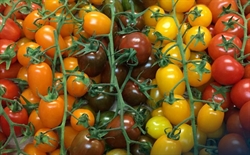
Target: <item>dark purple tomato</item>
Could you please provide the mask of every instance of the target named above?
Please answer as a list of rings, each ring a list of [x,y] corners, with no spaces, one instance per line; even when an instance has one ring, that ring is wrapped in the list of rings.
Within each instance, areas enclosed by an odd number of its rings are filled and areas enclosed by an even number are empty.
[[[138,139],[141,134],[141,132],[139,128],[135,126],[135,121],[133,115],[129,114],[124,114],[123,117],[123,121],[124,127],[121,126],[121,117],[122,116],[118,115],[108,124],[107,129],[113,129],[115,130],[110,130],[104,137],[107,144],[109,146],[112,148],[125,148],[127,145],[125,138],[123,134],[122,130],[126,130],[125,131],[130,139],[133,140],[138,140]],[[114,128],[118,128],[119,129],[114,129]]]
[[[151,148],[155,141],[154,139],[149,136],[145,135],[141,135],[138,140],[138,141],[142,143],[140,144],[133,144],[131,147],[131,153],[134,155],[145,155],[150,154],[150,152]]]
[[[115,101],[115,95],[111,95],[110,87],[106,86],[106,87],[99,86],[99,87],[94,90],[98,90],[98,92],[94,92],[89,91],[84,97],[87,101],[88,105],[96,112],[100,111],[101,112],[109,110],[114,103]]]
[[[128,34],[127,34],[121,37],[120,41],[119,42],[119,49],[122,50],[123,53],[125,49],[129,49],[131,48],[135,50],[136,52],[136,57],[138,61],[138,65],[146,64],[152,52],[152,47],[150,41],[146,35],[141,32],[133,32]]]
[[[148,59],[148,60],[145,64],[134,67],[132,72],[132,76],[133,78],[137,78],[139,76],[146,79],[154,79],[155,77],[156,71],[157,71],[159,67],[158,63],[157,62],[156,64],[157,60],[153,52],[152,53]]]
[[[231,133],[227,134],[220,139],[218,146],[218,154],[221,155],[249,155],[250,153],[249,149],[243,137],[240,135],[236,133]]]
[[[90,77],[95,77],[100,74],[103,70],[105,66],[107,60],[107,56],[106,53],[101,44],[100,45],[97,51],[95,51],[85,54],[83,54],[76,56],[78,60],[79,69],[85,73]]]
[[[125,102],[131,106],[136,106],[147,102],[147,98],[144,93],[140,90],[140,86],[135,82],[131,80],[129,80],[126,84],[122,92],[122,95]],[[139,84],[143,82],[143,79],[139,79],[138,82]]]
[[[121,22],[123,25],[123,26],[127,27],[129,26],[141,31],[144,28],[145,24],[143,16],[139,16],[138,18],[133,18],[133,17],[128,14],[130,14],[132,13],[131,10],[128,10],[124,12],[129,13],[126,15],[120,15],[119,18]],[[133,14],[133,15],[135,14],[139,14],[135,11]]]
[[[123,83],[128,73],[128,68],[123,64],[118,64],[120,65],[116,64],[118,65],[112,66],[116,68],[114,68],[115,76],[117,79],[118,84],[121,86]],[[110,83],[111,73],[111,71],[110,64],[107,62],[101,74],[101,82],[104,83]]]

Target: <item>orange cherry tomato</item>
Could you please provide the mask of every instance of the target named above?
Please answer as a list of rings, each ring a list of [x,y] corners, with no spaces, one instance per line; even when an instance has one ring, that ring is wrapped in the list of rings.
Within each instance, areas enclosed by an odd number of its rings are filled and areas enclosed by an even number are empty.
[[[76,109],[72,114],[70,118],[70,123],[73,129],[77,131],[81,131],[87,129],[87,127],[92,126],[94,125],[95,121],[95,117],[93,113],[89,110],[88,109],[84,109],[80,108],[82,109]],[[87,123],[85,122],[87,119]]]

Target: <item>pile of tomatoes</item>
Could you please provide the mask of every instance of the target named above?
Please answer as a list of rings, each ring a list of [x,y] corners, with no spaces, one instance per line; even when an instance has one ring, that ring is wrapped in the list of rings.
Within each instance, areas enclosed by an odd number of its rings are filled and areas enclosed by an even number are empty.
[[[5,0],[0,2],[0,154],[59,155],[59,154],[82,155],[125,155],[129,154],[136,155],[243,155],[250,154],[250,46],[250,1],[244,0],[26,0]]]

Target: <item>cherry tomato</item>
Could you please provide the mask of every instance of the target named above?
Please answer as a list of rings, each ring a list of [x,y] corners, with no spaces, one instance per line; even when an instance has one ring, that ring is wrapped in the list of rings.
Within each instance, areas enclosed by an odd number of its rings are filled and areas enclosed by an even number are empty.
[[[235,0],[211,0],[211,1],[208,6],[210,10],[212,13],[212,22],[215,24],[223,11],[223,8],[226,8],[230,6],[229,10],[233,10],[237,12],[238,12],[239,9],[238,8],[237,4]]]
[[[188,152],[194,147],[194,143],[192,127],[190,125],[186,124],[183,124],[179,126],[179,128],[181,132],[180,131],[180,136],[179,140],[181,144],[182,149],[182,153],[184,153]]]
[[[95,122],[95,117],[94,115],[90,110],[81,108],[82,109],[77,109],[74,111],[73,112],[70,118],[70,123],[74,130],[78,131],[82,131],[87,129],[89,126],[93,126]]]
[[[119,20],[120,20],[122,25],[125,27],[129,27],[129,26],[137,30],[141,30],[140,31],[145,27],[145,22],[143,16],[140,16],[135,19],[135,21],[132,20],[125,15],[121,15],[119,16]],[[125,11],[127,13],[138,14],[138,12],[136,11],[132,12],[130,9]]]
[[[37,104],[39,103],[41,98],[38,96],[33,94],[30,88],[27,88],[23,90],[21,94],[19,99],[20,99],[21,104],[25,105],[29,104],[26,102],[29,102],[31,104]]]
[[[47,95],[48,91],[48,88],[52,86],[52,70],[50,66],[46,63],[44,62],[42,62],[38,64],[31,64],[28,68],[27,75],[28,73],[28,83],[30,88],[32,92],[35,96],[39,96],[38,93],[41,95]]]
[[[15,45],[14,44],[15,42],[11,40],[5,39],[0,39],[0,58],[1,63],[5,64],[7,69],[9,69],[9,66],[14,63],[15,63],[17,59],[16,54],[17,49]],[[1,56],[4,56],[5,55],[9,57],[9,59],[8,57],[6,61],[3,57],[2,59]]]
[[[55,46],[55,37],[54,33],[56,30],[55,28],[49,25],[43,25],[35,34],[35,41],[45,50],[50,47],[53,46]],[[65,49],[67,46],[65,42],[60,34],[58,34],[58,42],[60,50],[61,50]],[[56,53],[56,48],[54,47],[49,49],[45,53],[53,59]],[[61,52],[61,54],[63,54],[62,50]],[[58,52],[57,55],[59,54]]]
[[[121,121],[123,121],[124,126],[123,131],[124,129],[128,136],[131,140],[137,140],[141,134],[141,132],[139,128],[134,126],[136,122],[135,121],[133,115],[129,114],[124,114],[123,116],[123,120],[121,120],[121,116],[119,115],[118,115],[107,125],[106,129],[120,128],[121,126]],[[127,146],[126,142],[122,129],[119,129],[115,130],[111,130],[104,136],[105,138],[106,143],[112,148],[124,148]]]
[[[0,88],[1,86],[4,90],[4,94],[1,97],[11,100],[14,100],[19,98],[20,94],[20,90],[17,84],[12,81],[8,79],[0,79]],[[2,102],[2,106],[5,107],[7,102],[7,100],[6,102],[3,98]]]
[[[98,155],[103,155],[105,150],[104,140],[93,139],[89,137],[90,136],[89,130],[85,129],[87,130],[83,130],[78,133],[73,140],[69,149],[70,154],[73,155],[80,155],[78,154],[85,155],[91,155],[89,154]]]
[[[147,8],[149,9],[143,14],[144,22],[145,20],[145,25],[153,27],[156,26],[157,22],[163,17],[156,18],[152,18],[152,16],[155,14],[153,13],[157,13],[155,12],[163,14],[166,12],[159,6],[157,5],[153,5]]]
[[[247,130],[249,133],[250,131],[249,119],[248,121],[247,118],[249,118],[250,113],[249,112],[250,104],[250,100],[248,100],[240,109],[239,113],[239,117],[240,123],[241,123],[243,128]]]
[[[32,110],[30,114],[29,113],[28,123],[31,123],[34,128],[34,133],[35,133],[40,129],[45,127],[41,121],[41,120],[38,114],[38,110],[37,109],[33,109],[35,110]]]
[[[59,96],[56,98],[49,98],[48,101],[47,101],[43,99],[40,100],[38,108],[38,114],[40,118],[41,121],[45,127],[50,128],[54,128],[61,124],[62,120],[63,120],[64,110],[64,100]]]
[[[7,18],[7,19],[1,31],[0,32],[0,39],[6,39],[14,41],[17,41],[21,36],[21,30],[17,24],[17,23],[14,22],[11,18]],[[0,19],[0,24],[2,24],[3,20],[1,16]]]
[[[110,18],[108,17],[104,14],[100,12],[94,11],[92,11],[85,14],[84,19],[83,27],[86,32],[90,35],[94,35],[107,34],[110,32],[111,22]]]
[[[250,78],[250,64],[249,64],[245,66],[244,69],[244,74],[243,78]]]
[[[236,14],[230,13],[229,13],[220,17],[215,24],[214,28],[215,32],[215,34],[223,33],[229,33],[234,35],[241,39],[244,35],[244,30],[242,26],[240,25],[244,25],[244,22],[242,17]]]
[[[58,147],[59,143],[59,138],[56,132],[52,130],[49,128],[42,128],[40,129],[36,132],[34,136],[33,143],[38,150],[45,152],[51,152],[53,151]],[[39,144],[37,143],[40,142]]]
[[[162,104],[163,111],[164,115],[171,123],[171,124],[176,125],[178,124],[189,117],[191,115],[190,106],[186,99],[184,99],[181,95],[175,94],[174,97],[176,99],[173,103],[169,103],[164,101]]]
[[[231,133],[227,134],[221,138],[218,144],[218,151],[219,155],[230,154],[242,154],[246,155],[250,153],[250,151],[244,139],[241,135],[234,133]]]
[[[194,26],[192,27],[186,31],[186,33],[184,37],[184,42],[187,46],[188,44],[189,49],[195,51],[203,51],[208,47],[210,40],[211,42],[212,37],[210,32],[206,27],[202,26]],[[198,40],[199,36],[200,37],[203,37],[201,38],[203,41]],[[198,37],[198,38],[194,38],[194,37]],[[201,35],[202,34],[204,35]]]
[[[64,67],[65,71],[69,73],[71,72],[78,71],[76,70],[78,66],[79,67],[77,58],[76,58],[72,56],[68,57],[66,57],[63,59],[63,63],[60,65],[64,65]],[[62,66],[61,68],[61,73],[62,71]]]
[[[157,139],[153,145],[151,150],[150,155],[159,155],[159,151],[162,154],[180,154],[182,153],[182,149],[181,142],[178,140],[171,139],[167,137],[167,135],[163,134],[165,135],[163,135]]]
[[[69,125],[66,125],[64,129],[64,144],[66,149],[68,149],[72,146],[73,148],[72,143],[73,142],[75,137],[76,137],[79,132],[73,129],[73,127]]]
[[[47,24],[48,20],[44,19],[42,19],[42,15],[40,14],[38,10],[35,10],[33,11],[27,15],[28,16],[24,19],[23,24],[23,31],[26,37],[27,38],[31,40],[34,40],[35,39],[35,35],[36,31],[41,27],[38,27],[38,25],[42,25]]]
[[[90,83],[90,79],[89,79],[88,75],[82,72],[77,71],[76,73],[75,71],[75,75],[70,75],[67,80],[66,82],[67,86],[67,90],[70,95],[76,97],[80,97],[86,94],[89,88]]]
[[[9,78],[16,78],[19,70],[22,66],[19,62],[14,62],[16,63],[11,64],[9,69],[6,69],[6,64],[2,63],[0,65],[0,79]]]
[[[46,155],[46,153],[36,148],[36,146],[31,142],[29,143],[28,143],[24,146],[23,151],[24,152],[30,155]]]
[[[208,47],[208,53],[210,57],[214,60],[215,60],[219,57],[223,55],[229,55],[233,57],[238,57],[240,52],[239,49],[243,48],[242,47],[242,41],[236,36],[232,34],[228,33],[220,33],[216,35],[211,39],[211,40]]]
[[[147,134],[148,134],[155,139],[157,139],[166,133],[163,131],[167,128],[168,129],[172,129],[172,125],[168,119],[164,116],[154,116],[152,117],[148,120],[146,124],[146,128],[145,128],[147,132]]]
[[[226,131],[226,126],[224,122],[223,122],[219,129],[217,129],[217,130],[213,132],[207,133],[207,138],[215,139],[219,139],[223,137],[225,135]]]
[[[211,78],[211,65],[205,60],[197,59],[195,59],[191,62],[187,63],[187,72],[189,84],[194,87],[198,87],[203,85],[208,82]]]
[[[46,11],[49,11],[46,13],[50,13],[56,11],[54,12],[58,13],[62,12],[63,8],[63,4],[64,5],[60,0],[44,0],[44,7]]]
[[[224,112],[217,110],[215,110],[207,104],[204,104],[202,108],[200,110],[197,117],[197,127],[202,131],[206,133],[213,132],[219,129],[222,124],[224,117]],[[210,123],[208,122],[213,121]]]
[[[201,4],[198,4],[194,6],[189,10],[188,18],[188,22],[189,22],[191,26],[202,26],[207,27],[211,24],[212,20],[212,14],[209,8],[205,5]],[[198,17],[193,14],[194,10],[200,12],[200,15]]]
[[[231,97],[231,99],[233,103],[236,107],[240,109],[246,102],[250,100],[250,96],[249,92],[250,86],[250,79],[248,78],[244,79],[242,79],[236,83],[235,83],[231,89],[230,95]]]
[[[176,94],[183,95],[183,94],[185,90],[185,83],[184,81],[180,83],[179,83],[183,78],[183,74],[179,67],[176,65],[172,64],[168,64],[167,66],[159,68],[156,73],[156,74],[155,78],[160,92],[162,95],[168,95],[170,91],[172,91]],[[176,88],[175,85],[178,84],[178,85]],[[173,91],[172,89],[175,87],[175,88]]]
[[[28,114],[26,110],[27,109],[22,108],[17,111],[15,111],[11,109],[7,106],[4,109],[4,111],[12,122],[19,124],[22,124],[27,125],[28,123]],[[6,119],[2,114],[0,117],[0,125],[4,134],[7,136],[9,136],[11,133],[11,129],[9,128],[13,127],[13,126],[10,126],[10,125]],[[20,137],[23,133],[21,132],[25,129],[21,126],[14,126],[14,132],[15,132],[14,134],[18,137]]]
[[[229,55],[223,55],[219,57],[213,62],[211,69],[212,74],[212,78],[217,82],[223,85],[231,85],[236,83],[239,81],[240,81],[244,74],[244,67],[236,60],[231,56]]]
[[[175,5],[175,8],[176,12],[186,12],[195,4],[195,0],[177,0],[179,1],[175,0],[174,1],[170,0],[158,0],[159,5],[165,10],[165,11],[170,12],[173,10],[173,5]]]

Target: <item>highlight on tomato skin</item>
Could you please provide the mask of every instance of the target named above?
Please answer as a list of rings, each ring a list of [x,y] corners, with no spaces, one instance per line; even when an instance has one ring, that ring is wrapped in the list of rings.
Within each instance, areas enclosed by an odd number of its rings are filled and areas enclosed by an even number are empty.
[[[247,0],[93,0],[84,1],[76,0],[38,0],[34,1],[15,0],[0,2],[0,130],[1,154],[49,154],[54,155],[63,154],[130,155],[139,155],[146,154],[150,155],[169,154],[198,155],[211,154],[249,154],[250,148],[247,144],[250,134],[249,118],[250,54],[249,38],[250,26],[250,5]],[[16,148],[8,149],[15,144]]]

